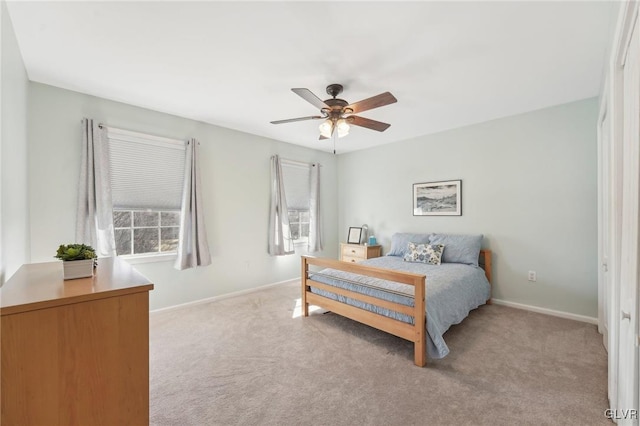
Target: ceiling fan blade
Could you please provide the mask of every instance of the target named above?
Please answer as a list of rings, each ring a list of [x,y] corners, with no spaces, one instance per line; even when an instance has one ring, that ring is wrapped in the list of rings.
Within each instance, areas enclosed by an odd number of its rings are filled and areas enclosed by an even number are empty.
[[[326,117],[320,116],[308,116],[306,117],[302,117],[289,119],[273,121],[272,120],[271,124],[280,124],[293,122],[306,120],[321,119]]]
[[[308,89],[304,88],[292,88],[291,90],[310,103],[320,109],[327,108],[331,109],[326,103],[319,98]]]
[[[346,106],[345,109],[351,109],[353,114],[380,107],[397,102],[397,100],[390,92],[386,92],[363,100]]]
[[[329,139],[329,138],[322,135],[320,135],[319,138],[319,140],[324,140]]]
[[[347,118],[347,122],[354,125],[367,128],[381,132],[385,131],[391,125],[389,124],[357,116],[351,116]]]

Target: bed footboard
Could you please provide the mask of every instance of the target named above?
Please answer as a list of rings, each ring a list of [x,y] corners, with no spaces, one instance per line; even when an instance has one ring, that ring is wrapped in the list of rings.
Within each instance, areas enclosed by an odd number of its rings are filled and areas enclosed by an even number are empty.
[[[362,323],[410,341],[414,343],[414,363],[422,368],[426,363],[426,344],[425,275],[421,275],[379,268],[327,259],[308,256],[302,256],[301,282],[302,286],[302,313],[306,318],[309,314],[309,304],[315,305]],[[414,286],[414,307],[408,306],[388,301],[318,282],[309,277],[309,269],[311,265],[323,268],[329,268],[401,283]],[[334,300],[311,292],[310,287],[318,288],[353,299],[406,314],[414,318],[414,324],[410,324]]]

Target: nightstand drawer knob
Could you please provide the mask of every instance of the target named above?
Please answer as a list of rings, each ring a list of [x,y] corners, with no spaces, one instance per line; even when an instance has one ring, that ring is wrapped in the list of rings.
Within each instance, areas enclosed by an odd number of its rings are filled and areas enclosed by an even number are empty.
[[[356,253],[356,251],[352,249],[351,251],[352,253]]]
[[[351,259],[351,262],[354,263],[355,263],[355,259]]]

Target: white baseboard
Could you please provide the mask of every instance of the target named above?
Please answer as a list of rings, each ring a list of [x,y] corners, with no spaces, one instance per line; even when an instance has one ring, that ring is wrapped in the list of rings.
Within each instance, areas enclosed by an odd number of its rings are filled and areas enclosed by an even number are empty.
[[[165,312],[180,309],[191,307],[211,302],[253,293],[272,287],[298,282],[301,278],[295,278],[287,280],[257,287],[198,300],[168,307],[151,310],[150,314]],[[597,318],[575,314],[529,305],[492,298],[492,304],[501,305],[514,308],[578,321],[598,325]]]
[[[529,305],[492,298],[492,303],[498,305],[502,305],[515,308],[534,312],[558,317],[584,322],[597,325],[598,323],[597,318],[591,317],[560,311]]]
[[[221,295],[208,298],[196,300],[194,301],[153,310],[150,310],[150,314],[165,312],[180,309],[187,308],[219,300],[227,299],[260,291],[268,288],[292,283],[299,282],[300,278],[286,280],[257,287]]]

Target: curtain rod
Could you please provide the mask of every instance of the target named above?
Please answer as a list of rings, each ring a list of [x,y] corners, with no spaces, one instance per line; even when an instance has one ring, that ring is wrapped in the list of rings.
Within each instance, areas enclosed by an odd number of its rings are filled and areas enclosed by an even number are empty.
[[[168,138],[163,136],[159,136],[146,133],[128,130],[109,126],[103,123],[99,123],[98,126],[100,129],[106,128],[106,129],[125,134],[146,138],[151,138],[159,140],[168,142],[177,143],[184,145],[189,143],[189,140],[183,140],[172,138]]]
[[[304,166],[308,167],[312,167],[314,164],[314,163],[310,163],[294,160],[283,158],[281,158],[281,161],[294,165]],[[319,163],[315,163],[316,164],[320,165],[321,168],[323,166]]]

